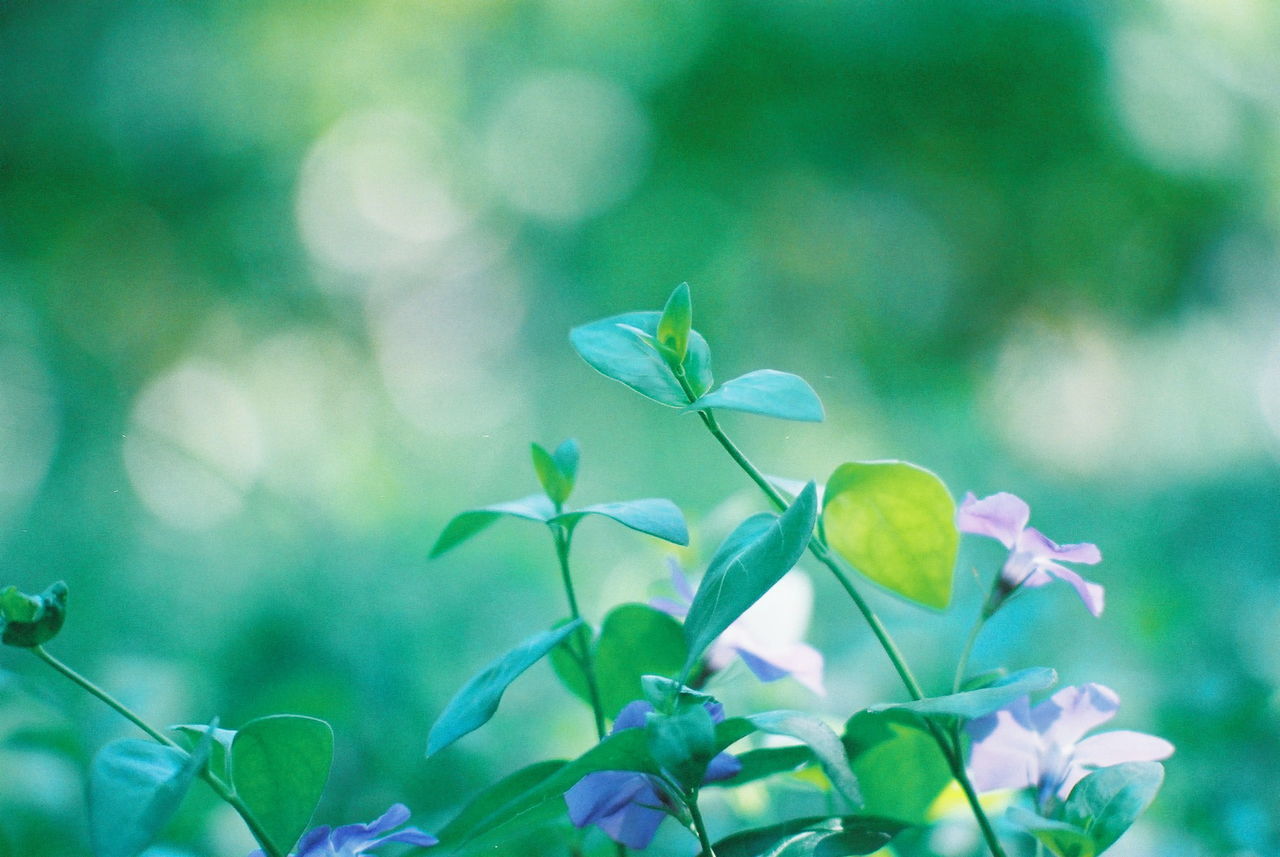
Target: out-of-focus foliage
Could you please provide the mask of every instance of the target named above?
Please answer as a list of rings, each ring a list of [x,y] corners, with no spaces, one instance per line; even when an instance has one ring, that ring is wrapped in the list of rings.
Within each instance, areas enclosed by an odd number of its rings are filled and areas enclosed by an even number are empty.
[[[537,489],[526,463],[529,441],[581,440],[581,497],[671,496],[697,531],[685,564],[704,564],[721,537],[760,505],[689,417],[654,407],[596,375],[567,346],[569,327],[639,306],[656,307],[680,280],[693,284],[695,324],[714,346],[720,379],[768,365],[809,378],[829,411],[823,425],[725,420],[766,472],[817,480],[848,459],[905,458],[925,464],[957,492],[1011,490],[1028,499],[1048,532],[1101,545],[1108,611],[1094,623],[1064,590],[1008,608],[982,639],[974,663],[1054,664],[1067,684],[1102,680],[1126,698],[1124,718],[1176,743],[1163,796],[1113,853],[1273,855],[1280,847],[1274,783],[1280,772],[1280,160],[1280,7],[1265,0],[994,0],[650,3],[637,0],[9,3],[0,18],[0,582],[33,592],[60,578],[71,585],[70,620],[50,646],[158,722],[244,722],[283,710],[323,717],[336,727],[335,767],[318,821],[343,824],[405,801],[425,829],[438,828],[479,785],[551,754],[576,755],[591,743],[590,718],[541,666],[512,688],[492,727],[426,761],[425,730],[467,675],[565,614],[544,534],[515,526],[428,564],[426,553],[452,513]],[[86,852],[83,784],[91,751],[128,731],[20,651],[5,651],[0,670],[0,850],[37,857]],[[791,684],[749,692],[837,717],[898,694],[889,666],[840,598],[818,598],[814,642],[829,655],[825,701]],[[665,574],[662,544],[601,526],[579,536],[583,612],[596,624],[614,603],[645,600]],[[965,543],[949,620],[872,595],[932,689],[945,689],[956,642],[981,597],[967,570],[995,573],[996,547]],[[185,805],[165,835],[178,855],[241,855],[253,847],[236,821],[204,794]],[[941,824],[927,845],[940,854],[967,853],[967,827]],[[710,808],[713,827],[763,811],[738,797]],[[653,848],[688,853],[678,830]]]

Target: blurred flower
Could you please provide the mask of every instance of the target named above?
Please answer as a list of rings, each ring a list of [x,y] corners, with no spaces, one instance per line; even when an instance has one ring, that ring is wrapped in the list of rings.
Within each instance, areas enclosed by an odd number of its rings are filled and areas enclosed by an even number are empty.
[[[705,661],[709,671],[716,672],[725,669],[737,655],[761,682],[770,682],[789,676],[819,695],[825,695],[823,680],[824,659],[821,653],[798,638],[807,627],[807,616],[812,604],[812,591],[806,588],[801,598],[785,599],[771,595],[780,589],[775,587],[750,609],[731,624],[709,647]],[[687,615],[694,596],[693,589],[678,563],[670,558],[671,580],[679,599],[658,597],[650,600],[651,606],[683,620]],[[798,615],[804,618],[798,622],[790,621]]]
[[[1155,761],[1173,754],[1174,745],[1158,737],[1126,730],[1112,731],[1084,738],[1085,733],[1113,717],[1120,703],[1114,691],[1102,685],[1092,683],[1064,688],[1032,709],[1025,695],[1004,709],[968,722],[966,729],[973,740],[967,771],[977,791],[1034,787],[1042,809],[1054,798],[1065,799],[1075,785],[1092,769],[1132,761]]]
[[[1101,555],[1096,545],[1088,543],[1059,545],[1045,537],[1040,531],[1027,525],[1030,514],[1029,506],[1015,495],[1003,492],[991,495],[980,500],[970,491],[965,497],[957,513],[957,526],[961,531],[996,538],[1010,550],[997,585],[999,591],[987,608],[988,616],[1008,594],[1021,587],[1038,587],[1049,583],[1051,575],[1071,584],[1093,616],[1100,616],[1104,606],[1104,587],[1089,581],[1054,560],[1093,564],[1100,562]]]
[[[382,816],[369,824],[351,824],[332,829],[328,826],[316,827],[305,834],[298,842],[295,857],[362,857],[375,848],[388,842],[400,842],[422,847],[433,846],[439,842],[436,838],[413,827],[408,827],[393,833],[388,832],[408,821],[411,812],[402,804],[395,804]],[[264,857],[263,851],[257,850],[248,857]]]
[[[648,847],[662,821],[676,806],[676,801],[660,779],[652,775],[629,771],[600,771],[586,775],[564,794],[571,820],[578,828],[594,823],[616,842],[633,849],[641,850]],[[624,707],[616,719],[611,734],[628,729],[644,727],[646,714],[656,709],[647,701],[637,700]],[[733,776],[742,768],[735,756],[720,752],[708,764],[704,782],[713,782]],[[706,703],[713,722],[724,720],[723,706],[718,703]]]

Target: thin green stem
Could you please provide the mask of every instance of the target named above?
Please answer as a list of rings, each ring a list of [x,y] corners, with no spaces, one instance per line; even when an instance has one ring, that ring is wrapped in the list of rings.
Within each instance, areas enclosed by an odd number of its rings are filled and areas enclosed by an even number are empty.
[[[149,724],[138,715],[93,682],[52,655],[41,646],[35,646],[32,650],[34,654],[55,670],[94,696],[157,742],[187,755],[188,751],[172,739]],[[252,834],[262,847],[267,857],[287,857],[270,840],[261,825],[248,807],[231,788],[209,770],[207,766],[201,766],[200,776],[220,798],[234,808],[244,821]]]
[[[987,616],[981,613],[970,630],[958,661],[952,689],[952,693],[958,693],[962,687],[967,669],[969,660],[978,637],[985,624]]]
[[[702,849],[701,857],[715,857],[715,853],[713,848],[702,816],[698,805],[697,792],[693,791],[686,799],[686,805],[689,810],[691,819]]]
[[[594,661],[591,650],[591,634],[584,625],[574,636],[579,648],[578,655],[586,681],[598,739],[602,739],[606,736],[605,715],[594,667]],[[563,585],[571,616],[575,620],[581,620],[581,615],[578,605],[570,571],[569,560],[571,537],[567,529],[557,526],[553,528],[556,552]]]

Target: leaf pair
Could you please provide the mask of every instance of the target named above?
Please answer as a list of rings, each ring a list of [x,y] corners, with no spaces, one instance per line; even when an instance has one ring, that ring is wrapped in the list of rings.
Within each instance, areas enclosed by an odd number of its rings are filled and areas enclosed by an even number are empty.
[[[1095,771],[1078,782],[1054,819],[1047,819],[1019,807],[1011,807],[1008,818],[1037,839],[1057,857],[1094,857],[1101,854],[1117,841],[1151,803],[1163,782],[1164,767],[1156,762],[1126,762]]]

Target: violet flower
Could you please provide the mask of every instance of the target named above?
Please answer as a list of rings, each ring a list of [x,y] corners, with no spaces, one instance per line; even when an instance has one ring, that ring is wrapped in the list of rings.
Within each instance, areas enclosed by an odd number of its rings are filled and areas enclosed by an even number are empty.
[[[386,843],[394,842],[405,843],[422,847],[433,846],[439,842],[436,838],[414,827],[407,827],[396,832],[389,832],[408,821],[411,812],[402,804],[395,804],[378,819],[368,824],[349,824],[332,829],[328,826],[319,826],[307,832],[298,842],[294,857],[362,857],[375,848]],[[264,857],[264,851],[256,850],[248,857]]]
[[[707,667],[712,673],[722,670],[730,664],[735,656],[740,657],[753,674],[762,682],[771,682],[789,676],[818,695],[825,695],[823,680],[824,659],[821,653],[799,639],[807,626],[812,604],[812,590],[805,577],[788,575],[725,630],[709,647],[706,656]],[[650,605],[681,620],[686,617],[694,596],[693,589],[678,563],[669,558],[672,583],[679,598],[652,598]]]
[[[1035,528],[1027,526],[1030,515],[1029,505],[1013,494],[1002,492],[978,500],[971,491],[966,495],[957,512],[957,526],[961,531],[996,538],[1010,550],[997,585],[999,592],[987,608],[988,616],[1008,594],[1021,587],[1040,587],[1050,582],[1051,576],[1067,582],[1075,589],[1086,606],[1095,617],[1102,613],[1104,605],[1104,587],[1089,581],[1054,560],[1091,564],[1100,563],[1101,555],[1096,545],[1088,543],[1059,545],[1050,540]]]
[[[973,740],[968,767],[969,776],[977,791],[1031,787],[1037,790],[1037,801],[1043,810],[1055,799],[1065,799],[1073,787],[1092,769],[1132,761],[1157,761],[1173,754],[1174,746],[1162,738],[1123,729],[1085,737],[1085,733],[1113,717],[1120,703],[1114,691],[1102,685],[1091,683],[1062,689],[1033,708],[1024,696],[1005,708],[969,722],[965,728]]]
[[[575,826],[581,828],[593,823],[616,842],[633,849],[642,850],[648,847],[662,821],[677,805],[660,778],[647,774],[630,771],[600,771],[587,774],[564,794],[570,819]],[[644,727],[646,713],[656,710],[648,701],[637,700],[624,707],[616,718],[611,734],[627,729]],[[703,782],[712,782],[729,778],[741,770],[741,763],[729,753],[720,753],[710,761]],[[706,703],[713,722],[724,720],[723,706],[718,703]]]

